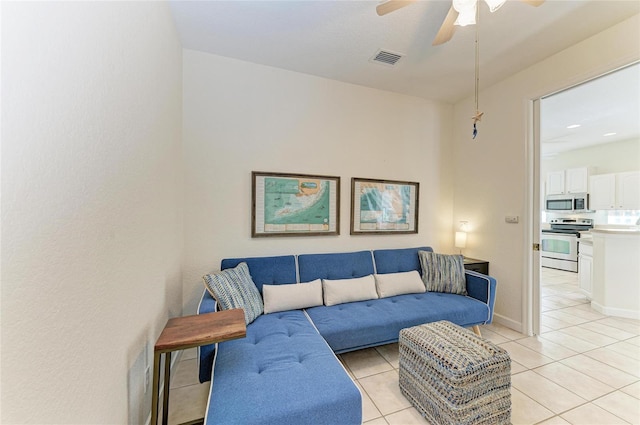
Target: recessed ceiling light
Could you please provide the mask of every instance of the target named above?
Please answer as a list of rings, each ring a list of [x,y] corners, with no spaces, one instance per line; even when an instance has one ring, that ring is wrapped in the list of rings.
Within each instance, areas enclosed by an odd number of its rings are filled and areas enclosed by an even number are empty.
[[[609,132],[611,133],[606,133],[602,136],[607,137],[612,136],[618,134],[614,132]]]
[[[576,124],[572,124],[574,125],[570,125],[565,128],[569,129],[572,129],[580,127],[582,125]]]

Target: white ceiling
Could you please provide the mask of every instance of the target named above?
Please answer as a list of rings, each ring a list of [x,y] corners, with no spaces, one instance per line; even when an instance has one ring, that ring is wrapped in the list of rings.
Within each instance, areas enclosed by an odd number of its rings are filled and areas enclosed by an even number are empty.
[[[543,156],[552,156],[558,153],[593,145],[640,138],[640,64],[635,64],[545,98],[541,99],[541,139]],[[580,125],[576,129],[566,127]]]
[[[548,0],[538,8],[516,0],[510,0],[492,15],[484,2],[480,2],[480,24],[476,26],[458,27],[451,41],[435,47],[431,44],[451,4],[451,0],[432,0],[420,1],[382,17],[376,14],[377,1],[324,0],[200,1],[169,0],[183,47],[246,61],[389,91],[453,103],[472,95],[474,91],[474,41],[477,28],[480,41],[480,88],[487,87],[640,12],[640,0]],[[580,103],[567,105],[565,100],[549,98],[549,109],[555,104],[560,112],[551,114],[549,138],[559,139],[570,136],[561,127],[564,123],[563,114],[580,111],[581,119],[595,119],[592,111],[586,111],[585,101],[575,95],[572,101]],[[393,67],[369,61],[381,49],[403,54],[403,58]],[[622,99],[611,96],[599,96],[599,102],[616,101],[610,104],[598,103],[596,112],[608,116],[613,109],[625,111]],[[556,150],[570,145],[555,142]]]

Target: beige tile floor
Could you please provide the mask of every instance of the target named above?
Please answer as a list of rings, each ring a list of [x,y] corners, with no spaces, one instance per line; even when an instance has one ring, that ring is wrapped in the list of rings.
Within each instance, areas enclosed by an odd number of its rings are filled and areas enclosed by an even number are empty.
[[[588,300],[578,291],[577,274],[544,268],[542,272],[542,328],[540,336],[528,337],[498,324],[481,326],[482,336],[505,348],[510,354],[512,361],[512,424],[640,424],[640,321],[605,316],[590,308]],[[400,392],[398,386],[398,348],[396,343],[379,347],[343,354],[339,357],[361,390],[363,397],[363,420],[366,425],[421,424],[427,423]],[[169,424],[178,424],[202,417],[205,410],[209,384],[197,384],[197,364],[195,350],[184,352],[172,379]]]

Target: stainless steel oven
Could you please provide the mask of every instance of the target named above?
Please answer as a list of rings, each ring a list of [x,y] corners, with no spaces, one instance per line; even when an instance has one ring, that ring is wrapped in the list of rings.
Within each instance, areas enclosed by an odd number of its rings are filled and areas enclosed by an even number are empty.
[[[591,219],[554,219],[550,221],[551,225],[551,229],[543,229],[541,236],[541,266],[575,272],[578,272],[578,240],[580,236],[580,231],[585,231],[593,228],[593,223]]]
[[[569,234],[551,233],[543,232],[541,239],[541,253],[542,257],[541,266],[576,272],[578,271],[578,237],[574,234]]]

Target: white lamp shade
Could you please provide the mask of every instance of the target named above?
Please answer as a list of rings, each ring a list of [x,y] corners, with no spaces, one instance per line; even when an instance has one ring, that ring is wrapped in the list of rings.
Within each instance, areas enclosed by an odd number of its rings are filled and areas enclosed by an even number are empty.
[[[455,247],[460,248],[465,248],[466,246],[467,237],[467,233],[462,231],[458,231],[456,232],[455,233],[455,244],[454,242]]]

